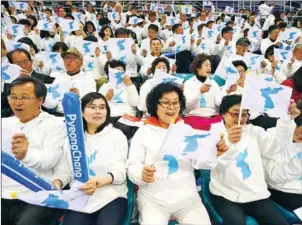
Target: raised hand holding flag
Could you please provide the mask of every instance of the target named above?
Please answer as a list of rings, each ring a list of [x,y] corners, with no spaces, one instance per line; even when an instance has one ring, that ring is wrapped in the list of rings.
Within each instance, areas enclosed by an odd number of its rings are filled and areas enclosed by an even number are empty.
[[[21,70],[22,68],[20,66],[13,64],[3,64],[1,67],[1,76],[2,82],[9,83],[10,83],[18,77],[20,76]]]

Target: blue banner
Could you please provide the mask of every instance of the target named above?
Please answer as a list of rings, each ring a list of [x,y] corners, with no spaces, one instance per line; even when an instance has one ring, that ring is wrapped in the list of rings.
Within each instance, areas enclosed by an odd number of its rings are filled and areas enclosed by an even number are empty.
[[[36,192],[44,190],[56,190],[54,186],[50,183],[28,168],[21,162],[8,153],[1,151],[2,162],[1,163],[1,172],[12,179],[28,188],[33,191]]]
[[[84,132],[82,119],[81,104],[79,97],[73,92],[65,93],[62,102],[67,130],[70,148],[70,152],[71,156],[74,175],[74,179],[83,183],[87,182],[89,179],[88,168],[85,151]]]

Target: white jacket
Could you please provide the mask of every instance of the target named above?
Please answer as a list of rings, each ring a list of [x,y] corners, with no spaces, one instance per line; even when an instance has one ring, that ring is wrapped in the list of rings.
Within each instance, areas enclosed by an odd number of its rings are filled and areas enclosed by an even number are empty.
[[[126,89],[115,91],[115,93],[113,94],[117,95],[118,94],[123,102],[122,103],[116,102],[114,98],[110,101],[108,101],[111,111],[111,117],[115,117],[122,116],[125,114],[132,115],[130,116],[135,116],[136,114],[136,108],[138,104],[139,100],[139,96],[136,87],[133,85],[129,86],[124,88]],[[105,83],[107,84],[102,85],[99,91],[102,95],[106,96],[108,90],[113,89],[115,88],[109,83]]]
[[[91,135],[85,132],[85,149],[89,170],[89,177],[94,178],[103,176],[110,172],[114,175],[114,180],[112,184],[101,187],[96,190],[94,194],[90,196],[86,207],[81,210],[81,212],[88,213],[92,213],[100,209],[112,201],[120,197],[127,198],[126,166],[125,168],[128,150],[128,144],[125,135],[119,130],[115,128],[110,124],[109,124],[100,132],[94,135]],[[73,180],[71,156],[69,148],[68,139],[66,139],[64,149],[65,156],[68,160],[69,178]]]
[[[96,83],[93,77],[85,74],[81,71],[78,74],[71,76],[66,73],[60,73],[56,72],[49,75],[56,78],[53,83],[53,85],[60,84],[68,85],[68,86],[79,89],[80,98],[91,92],[96,92]],[[57,112],[63,112],[63,108],[61,103],[63,96],[60,97],[56,99],[52,99],[51,97],[47,97],[44,104],[43,105],[47,108],[52,109],[56,108]]]
[[[128,167],[128,175],[130,180],[139,186],[138,195],[142,195],[165,207],[172,207],[176,205],[180,205],[186,203],[187,200],[193,197],[198,197],[198,193],[195,182],[194,172],[194,168],[199,169],[202,165],[187,158],[176,158],[177,164],[175,171],[169,173],[169,162],[164,160],[164,157],[158,153],[167,132],[167,129],[151,125],[144,125],[137,131],[132,140],[128,159],[127,163]],[[145,183],[142,179],[142,171],[144,166],[154,164],[156,170],[155,175],[155,183]]]
[[[288,59],[284,61],[281,66],[281,69],[286,77],[288,78],[294,75],[294,74],[302,65],[302,61],[298,61],[296,58],[295,60],[291,67],[289,69],[288,65],[291,60],[292,59]]]
[[[155,85],[154,79],[151,78],[151,79],[146,80],[143,84],[140,89],[139,101],[138,106],[137,106],[139,110],[145,113],[146,111],[147,113],[146,100],[148,95]]]
[[[278,120],[276,130],[273,134],[265,131],[263,128],[251,125],[244,125],[241,141],[235,144],[231,144],[228,140],[228,136],[227,132],[224,132],[225,140],[229,147],[229,150],[218,158],[218,164],[211,172],[210,190],[212,194],[221,196],[233,202],[246,203],[268,198],[270,196],[265,179],[264,170],[262,164],[262,155],[271,155],[276,154],[277,149],[281,149],[291,144],[295,125],[294,121],[290,121]]]
[[[184,94],[186,98],[186,113],[189,115],[194,115],[204,117],[210,117],[216,115],[216,108],[219,107],[222,99],[223,95],[221,90],[215,81],[211,81],[211,85],[212,85],[209,91],[209,92],[202,94],[200,91],[200,87],[204,84],[195,77],[197,76],[194,76],[186,82],[184,84]],[[201,109],[200,104],[202,97],[203,97],[206,103],[206,105],[202,107]]]
[[[260,48],[262,56],[263,55],[265,55],[266,50],[272,45],[276,45],[274,44],[281,41],[278,40],[274,41],[274,42],[270,40],[269,36],[268,38],[263,39],[261,40],[261,44]]]
[[[21,123],[18,118],[14,116],[12,117],[2,119],[2,129],[6,132],[11,132],[12,135],[16,133],[24,133],[29,143],[28,151],[25,157],[22,161],[25,165],[42,177],[50,182],[56,179],[60,179],[65,187],[67,180],[63,177],[67,174],[56,168],[63,154],[63,147],[66,136],[66,130],[65,125],[62,119],[49,114],[45,112],[41,112],[38,117],[26,123]],[[13,180],[5,175],[2,174],[2,198],[11,199],[11,192],[21,193],[30,192],[29,189]]]
[[[273,8],[273,6],[269,6],[265,3],[260,5],[259,4],[258,10],[259,8],[259,13],[262,18],[264,18],[269,15]]]
[[[293,142],[282,148],[278,147],[277,149],[270,149],[266,153],[273,152],[278,152],[274,154],[263,154],[262,159],[265,171],[266,182],[270,188],[278,190],[284,192],[288,193],[301,194],[302,192],[302,177],[301,173],[302,169],[302,158],[298,156],[302,151],[302,143],[293,143]],[[273,128],[268,131],[274,133],[276,128]]]

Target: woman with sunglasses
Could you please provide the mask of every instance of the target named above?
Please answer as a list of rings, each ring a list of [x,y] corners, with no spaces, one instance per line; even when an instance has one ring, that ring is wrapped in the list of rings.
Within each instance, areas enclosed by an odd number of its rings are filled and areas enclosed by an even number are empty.
[[[214,207],[223,220],[223,225],[245,224],[245,216],[248,215],[254,218],[259,224],[274,225],[284,225],[288,224],[285,218],[279,213],[271,200],[269,199],[270,195],[265,179],[264,170],[262,164],[262,155],[273,155],[277,153],[276,151],[290,145],[292,141],[292,135],[296,126],[293,120],[300,114],[300,111],[292,100],[288,110],[291,120],[285,120],[279,119],[274,133],[266,132],[260,127],[246,124],[249,115],[247,110],[243,109],[239,126],[238,124],[242,96],[238,95],[230,95],[223,98],[219,110],[220,114],[223,118],[224,126],[221,131],[224,135],[225,141],[229,147],[228,151],[218,158],[218,162],[215,168],[211,170],[211,174],[210,189],[212,201]]]
[[[127,199],[126,170],[125,166],[128,149],[127,139],[120,130],[113,128],[110,119],[110,109],[106,98],[102,95],[93,91],[81,99],[84,129],[85,144],[85,148],[89,171],[89,181],[79,188],[89,197],[87,205],[83,209],[78,212],[74,211],[66,211],[63,224],[70,225],[70,224],[77,225],[87,224],[102,225],[113,225],[122,224],[127,212]],[[70,181],[72,178],[72,167],[69,146],[66,139],[65,151],[66,156],[69,160],[70,176]]]
[[[167,132],[171,120],[175,120],[176,123],[182,123],[180,116],[185,108],[185,98],[181,88],[172,83],[161,83],[154,88],[149,94],[147,98],[147,109],[150,116],[145,122],[145,125],[140,128],[133,137],[129,154],[128,169],[128,175],[130,180],[139,186],[138,197],[139,221],[141,225],[159,224],[163,225],[168,223],[171,215],[181,224],[199,225],[202,224],[211,224],[209,217],[196,188],[194,173],[194,168],[200,169],[199,164],[193,160],[186,158],[177,158],[173,156],[166,158],[158,154]]]

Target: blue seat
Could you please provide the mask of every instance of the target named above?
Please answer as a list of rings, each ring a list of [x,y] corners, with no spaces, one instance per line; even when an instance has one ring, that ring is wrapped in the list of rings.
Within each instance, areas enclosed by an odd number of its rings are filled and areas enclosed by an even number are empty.
[[[222,225],[223,224],[223,220],[222,219],[216,211],[213,206],[211,201],[209,188],[210,178],[210,170],[200,170],[201,176],[201,188],[202,186],[201,193],[202,201],[206,208],[212,221],[216,224]],[[245,221],[246,221],[246,225],[258,225],[258,223],[256,220],[249,216],[246,216]]]
[[[128,198],[128,208],[126,217],[123,223],[123,225],[129,225],[131,224],[131,220],[134,206],[134,185],[127,177],[127,182],[128,192],[127,196]]]
[[[289,211],[285,209],[281,206],[278,204],[274,202],[274,205],[278,210],[286,219],[289,224],[301,224],[302,222],[297,216],[294,212]]]

